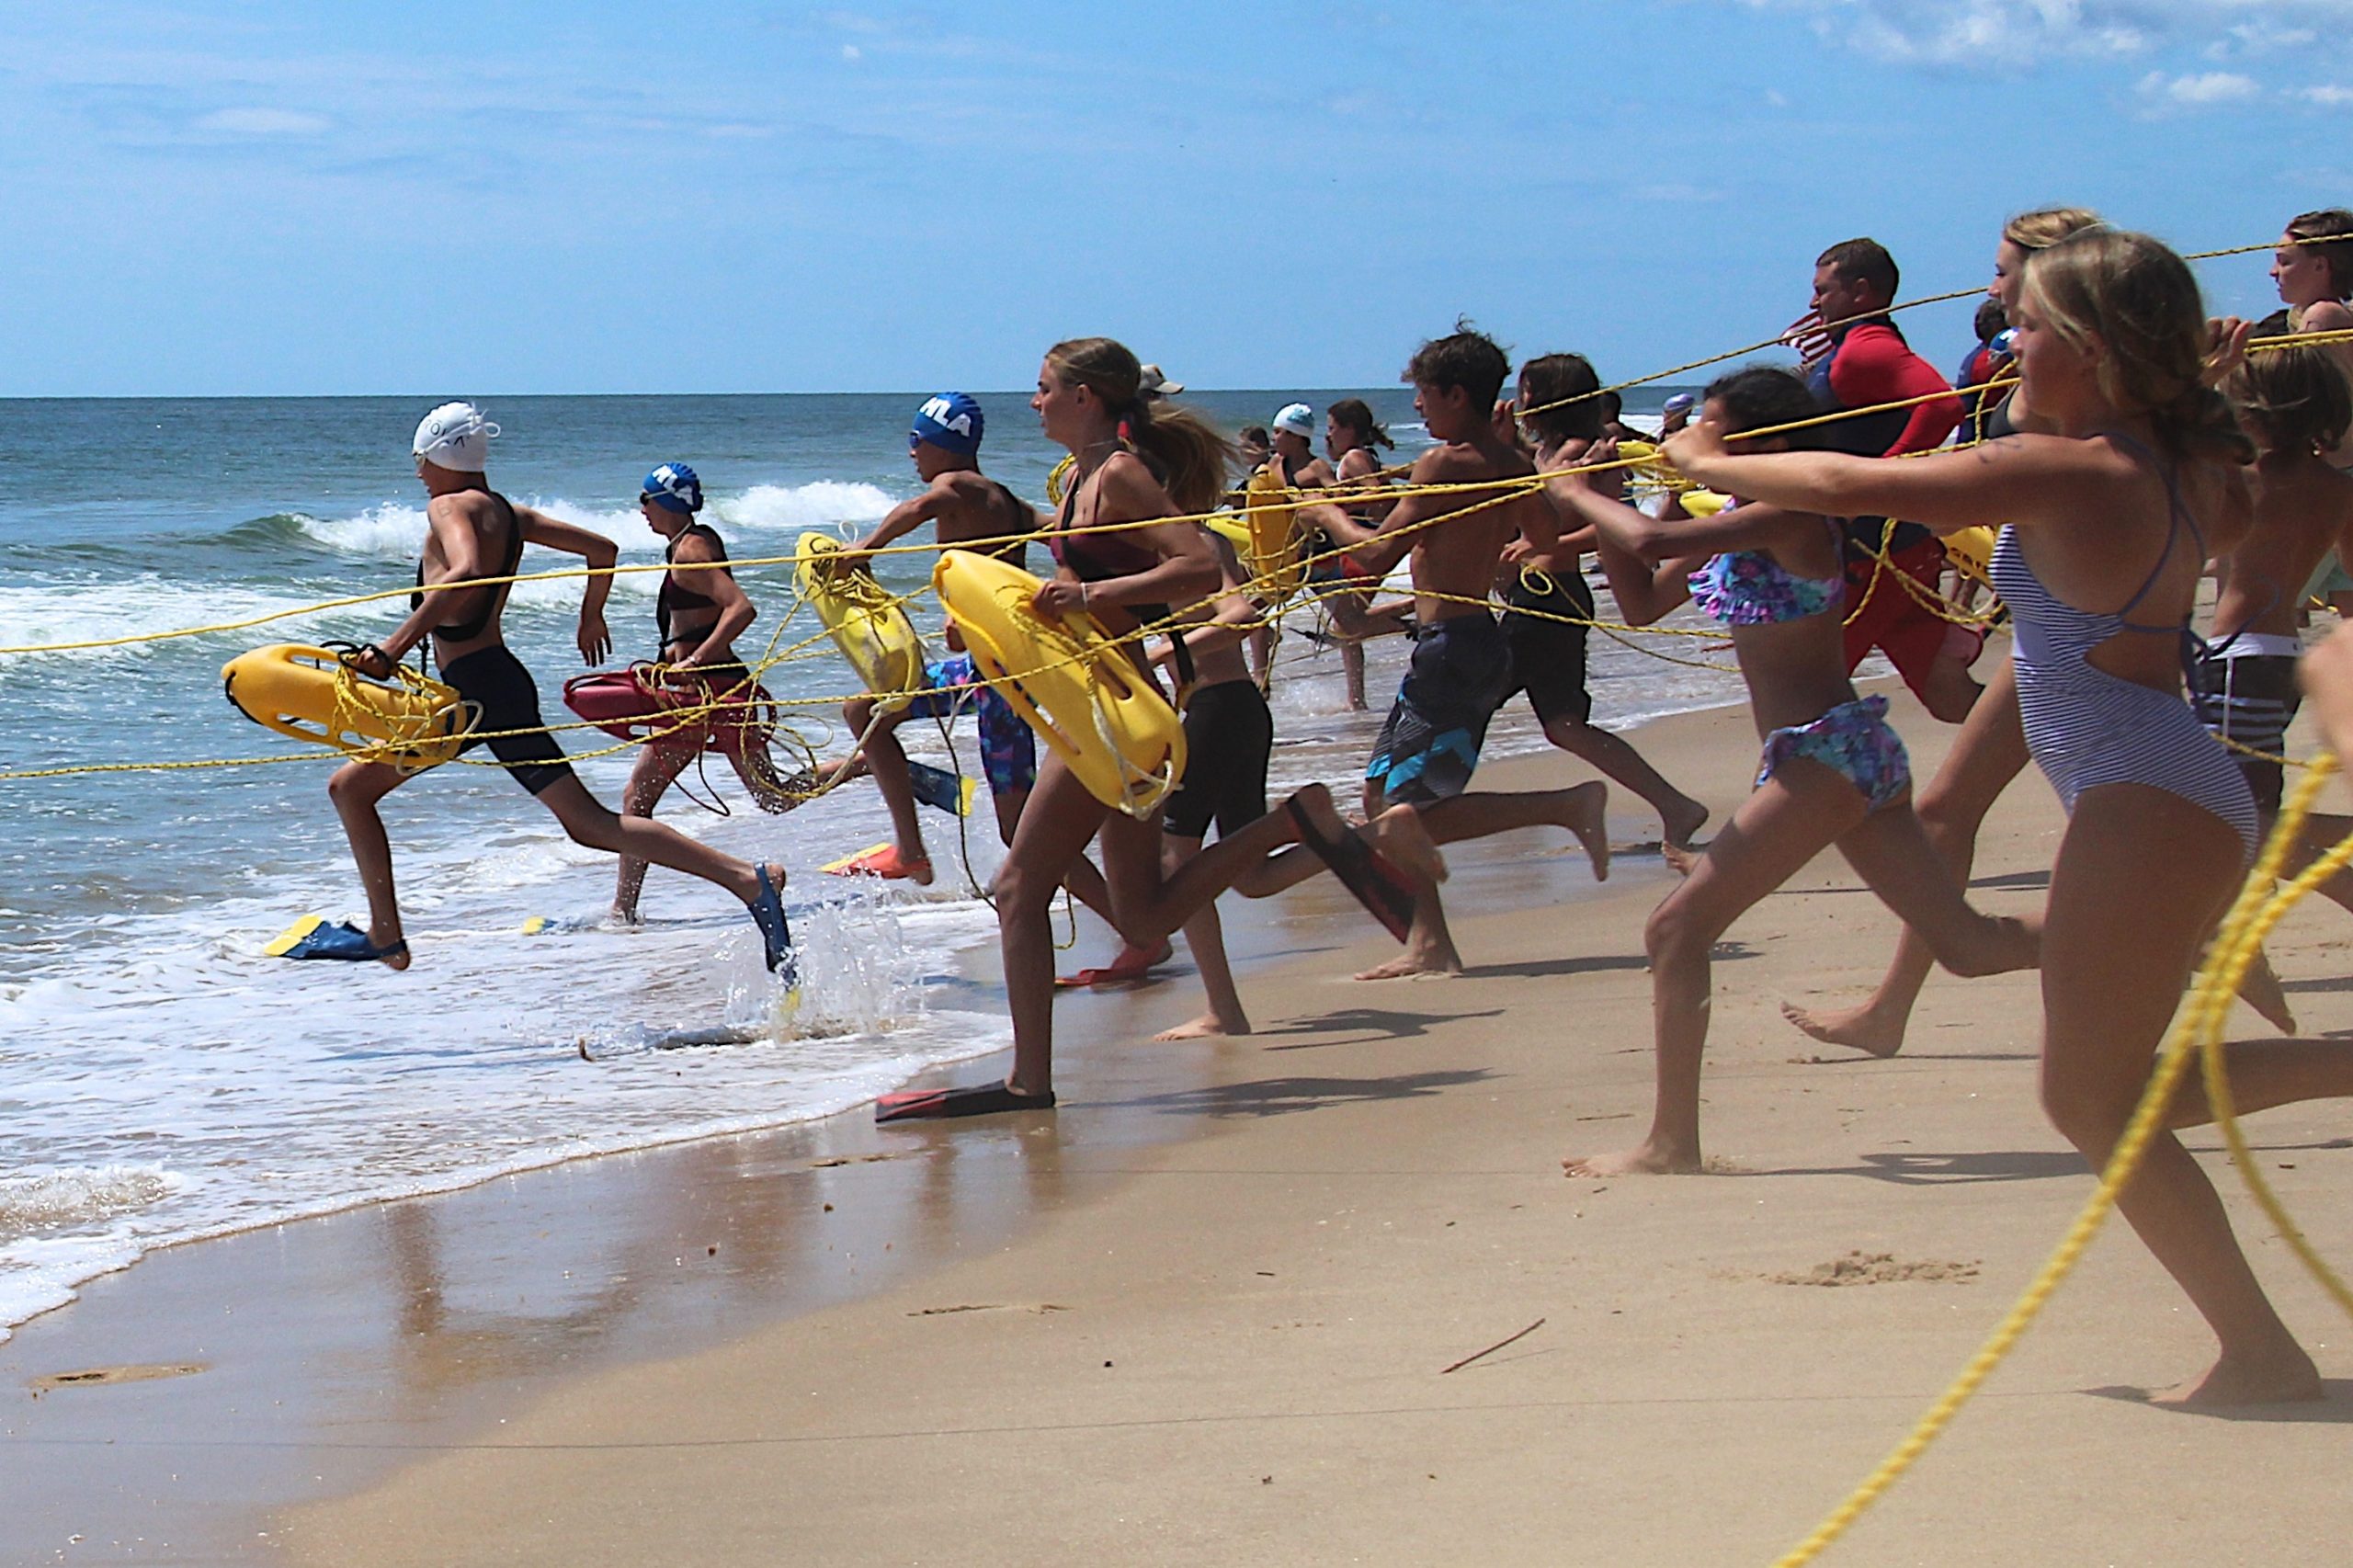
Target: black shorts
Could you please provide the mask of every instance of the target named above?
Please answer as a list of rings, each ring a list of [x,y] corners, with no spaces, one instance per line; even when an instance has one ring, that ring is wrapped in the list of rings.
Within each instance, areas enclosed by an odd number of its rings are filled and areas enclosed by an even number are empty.
[[[1471,780],[1489,722],[1511,687],[1511,654],[1501,628],[1492,617],[1481,611],[1422,626],[1415,634],[1415,649],[1394,705],[1381,731],[1365,776],[1388,803],[1428,804],[1463,793]]]
[[[1202,839],[1213,820],[1222,838],[1267,813],[1267,780],[1273,737],[1272,717],[1255,683],[1243,679],[1197,688],[1189,695],[1184,717],[1188,760],[1179,787],[1166,801],[1162,829],[1172,836]]]
[[[486,744],[517,783],[534,797],[574,773],[554,737],[544,731],[535,683],[524,665],[503,644],[474,651],[441,667],[441,677],[468,702],[478,706],[479,714],[460,752]],[[500,733],[519,730],[536,733],[506,736]]]
[[[2199,660],[2192,700],[2200,722],[2219,738],[2272,756],[2284,756],[2285,733],[2302,704],[2295,655],[2248,653],[2236,657],[2209,656]],[[2284,765],[2234,750],[2232,754],[2252,790],[2258,811],[2268,817],[2279,812],[2284,790]]]
[[[1555,579],[1552,593],[1539,595],[1521,583],[1512,586],[1502,625],[1512,660],[1512,685],[1506,697],[1523,690],[1540,722],[1561,718],[1582,725],[1589,721],[1593,705],[1587,687],[1587,639],[1596,607],[1591,588],[1581,573],[1571,571]]]

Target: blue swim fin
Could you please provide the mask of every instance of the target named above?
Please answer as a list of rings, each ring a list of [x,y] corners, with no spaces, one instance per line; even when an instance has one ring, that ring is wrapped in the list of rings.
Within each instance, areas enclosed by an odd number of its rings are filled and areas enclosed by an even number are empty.
[[[373,945],[366,934],[347,922],[327,923],[322,916],[304,916],[269,943],[265,950],[268,956],[297,960],[320,960],[347,961],[374,961],[404,954],[408,949],[404,938],[380,949]]]
[[[910,760],[908,767],[913,793],[918,801],[958,816],[969,816],[977,788],[975,781],[953,772]]]

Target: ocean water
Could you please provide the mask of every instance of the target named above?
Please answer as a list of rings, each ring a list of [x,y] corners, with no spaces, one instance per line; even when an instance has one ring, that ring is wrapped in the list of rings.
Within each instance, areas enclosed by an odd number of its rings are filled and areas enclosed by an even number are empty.
[[[1008,1038],[1000,1006],[954,974],[950,955],[995,933],[963,871],[984,882],[999,854],[985,801],[965,825],[926,814],[939,881],[930,891],[844,883],[815,868],[889,836],[880,801],[859,783],[780,818],[760,814],[723,767],[685,784],[731,808],[721,817],[672,790],[664,819],[736,854],[781,859],[806,975],[802,1007],[783,1017],[740,905],[692,879],[653,871],[638,930],[604,929],[612,862],[567,842],[551,819],[495,770],[445,767],[405,786],[385,804],[415,968],[289,963],[264,956],[268,939],[301,915],[358,915],[365,904],[324,788],[333,756],[263,732],[222,699],[221,664],[261,642],[369,638],[398,621],[401,600],[113,649],[0,657],[0,768],[276,757],[271,765],[0,781],[0,1333],[153,1247],[584,1155],[823,1116],[869,1099],[927,1065],[998,1049]],[[0,646],[152,633],[282,612],[406,585],[426,523],[405,443],[431,397],[372,399],[0,402]],[[634,504],[639,478],[659,460],[692,462],[734,557],[784,556],[805,528],[855,537],[915,488],[904,436],[915,395],[480,399],[502,426],[491,477],[510,496],[619,539],[626,564],[660,559]],[[1320,778],[1352,790],[1405,644],[1372,645],[1372,715],[1345,714],[1336,656],[1286,637],[1276,687],[1279,786]],[[1596,639],[1597,716],[1615,723],[1734,698],[1733,679]],[[561,679],[582,667],[573,642],[578,583],[519,587],[505,624],[557,722]],[[1054,458],[1019,393],[986,395],[988,471],[1035,499]],[[651,655],[656,573],[619,578],[608,611],[619,659]],[[739,648],[812,636],[807,612],[788,625],[789,568],[741,574],[763,617]],[[847,668],[824,646],[766,677],[781,699],[850,690]],[[1232,426],[1329,392],[1207,394],[1187,400]],[[1363,392],[1411,452],[1422,442],[1404,389]],[[1518,703],[1490,740],[1496,756],[1545,744]],[[617,803],[629,756],[584,760],[588,788]],[[802,710],[794,722],[820,754],[845,746],[839,721]],[[931,726],[906,726],[914,756],[952,760]],[[912,589],[927,571],[923,558],[894,559],[884,581]],[[978,772],[968,721],[955,759]],[[525,572],[577,562],[530,551]],[[559,930],[525,936],[531,915],[555,916]]]

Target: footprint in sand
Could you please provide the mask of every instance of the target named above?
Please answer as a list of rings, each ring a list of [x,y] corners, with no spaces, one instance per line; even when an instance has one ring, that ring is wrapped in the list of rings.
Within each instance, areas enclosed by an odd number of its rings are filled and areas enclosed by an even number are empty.
[[[1770,1282],[1788,1285],[1837,1287],[1909,1281],[1960,1283],[1973,1279],[1979,1272],[1978,1263],[1949,1261],[1898,1261],[1891,1254],[1867,1254],[1854,1250],[1841,1257],[1818,1265],[1811,1270],[1765,1276]]]

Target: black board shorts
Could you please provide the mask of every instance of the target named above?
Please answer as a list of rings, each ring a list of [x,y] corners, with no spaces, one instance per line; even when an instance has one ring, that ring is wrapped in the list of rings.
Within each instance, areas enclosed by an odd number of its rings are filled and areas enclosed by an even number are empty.
[[[523,664],[504,644],[481,649],[441,666],[441,676],[467,702],[477,705],[479,715],[460,752],[486,744],[517,782],[534,797],[574,773],[553,736],[545,733],[535,682]],[[508,731],[531,731],[523,734],[503,734]]]
[[[1267,813],[1267,781],[1274,732],[1271,714],[1255,682],[1244,678],[1197,688],[1188,697],[1184,718],[1188,758],[1180,785],[1165,805],[1163,830],[1171,836],[1204,838],[1213,820],[1222,838]]]
[[[1536,593],[1524,582],[1512,585],[1502,624],[1511,652],[1513,691],[1524,691],[1540,722],[1561,718],[1580,725],[1590,721],[1593,704],[1587,686],[1587,639],[1596,607],[1590,586],[1581,573],[1571,570],[1553,581],[1551,593]]]

